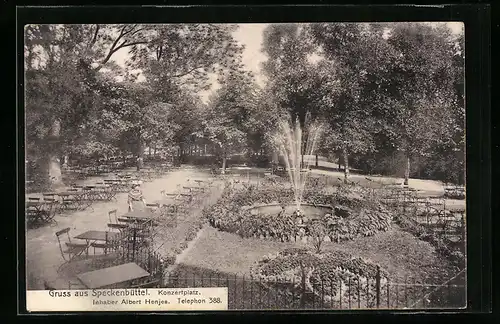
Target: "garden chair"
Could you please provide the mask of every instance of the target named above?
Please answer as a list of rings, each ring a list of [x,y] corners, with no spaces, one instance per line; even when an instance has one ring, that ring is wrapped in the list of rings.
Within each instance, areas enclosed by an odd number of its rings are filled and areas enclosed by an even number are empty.
[[[164,215],[164,211],[162,207],[161,209],[160,206],[158,203],[146,203],[146,210],[147,210],[151,211],[155,216],[156,214],[156,219],[157,217],[161,217]]]
[[[111,210],[108,213],[109,220],[111,224],[115,223],[116,224],[118,223],[117,214],[117,210],[115,209]]]
[[[164,193],[164,197],[169,198],[176,200],[178,200],[178,199],[180,196],[180,194],[178,193]]]
[[[69,234],[71,228],[68,227],[55,233],[56,235],[60,249],[61,254],[65,262],[57,269],[59,270],[65,264],[70,262],[80,255],[84,252],[88,253],[88,245],[85,243],[72,243]],[[64,250],[61,238],[65,233],[67,237],[67,242],[64,242],[66,247]]]
[[[147,220],[140,220],[135,218],[117,217],[118,223],[127,224],[131,224],[140,223],[145,221]]]
[[[51,199],[55,199],[55,193],[43,193],[42,195],[44,199],[44,200]]]
[[[108,234],[107,231],[105,235],[105,239],[104,243],[100,242],[94,242],[89,245],[94,248],[94,256],[96,248],[99,248],[104,250],[104,254],[107,255],[107,252],[108,250],[113,248],[113,246],[109,240],[108,238]]]
[[[44,212],[44,219],[48,222],[53,222],[57,224],[57,223],[54,219],[55,215],[60,211],[60,208],[59,201],[53,198],[45,198],[44,201],[46,202],[46,206],[48,206]]]
[[[67,197],[62,197],[61,208],[63,210],[77,210],[78,208],[78,204],[76,200],[74,198],[66,196]]]
[[[121,233],[129,228],[129,225],[127,224],[112,223],[108,223],[107,225],[110,230],[116,229],[117,230]]]

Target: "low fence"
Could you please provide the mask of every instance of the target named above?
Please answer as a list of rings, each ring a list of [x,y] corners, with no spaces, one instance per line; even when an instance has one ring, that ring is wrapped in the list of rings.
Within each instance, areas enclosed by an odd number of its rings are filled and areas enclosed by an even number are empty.
[[[164,287],[175,288],[228,287],[228,309],[270,310],[287,309],[339,309],[343,310],[356,309],[404,309],[459,308],[465,306],[466,291],[464,280],[464,273],[460,273],[452,278],[440,284],[423,283],[411,278],[406,278],[401,281],[381,280],[380,277],[360,280],[352,279],[339,285],[339,282],[314,282],[312,291],[304,282],[284,279],[274,281],[248,276],[241,276],[182,268],[173,273],[164,277]]]

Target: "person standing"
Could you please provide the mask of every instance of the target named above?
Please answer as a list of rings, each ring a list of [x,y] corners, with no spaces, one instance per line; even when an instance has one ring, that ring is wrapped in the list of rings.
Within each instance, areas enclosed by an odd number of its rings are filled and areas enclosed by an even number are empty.
[[[137,171],[140,171],[141,167],[142,169],[143,162],[143,158],[140,156],[138,156],[137,159]]]

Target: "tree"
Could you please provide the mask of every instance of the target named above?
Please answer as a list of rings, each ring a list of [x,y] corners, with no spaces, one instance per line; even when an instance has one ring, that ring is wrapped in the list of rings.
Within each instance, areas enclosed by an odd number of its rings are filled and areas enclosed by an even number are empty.
[[[394,25],[360,24],[311,24],[310,29],[316,43],[323,48],[325,58],[330,65],[336,67],[336,77],[339,83],[339,91],[324,97],[327,102],[331,102],[332,112],[329,117],[332,127],[337,133],[327,140],[327,145],[343,149],[344,160],[348,161],[347,152],[365,155],[376,150],[380,138],[387,140],[395,149],[403,152],[407,157],[405,180],[407,185],[410,169],[410,158],[426,155],[439,143],[447,142],[452,116],[450,98],[455,98],[450,91],[453,87],[452,48],[448,29],[416,23],[412,24],[403,23]]]
[[[133,154],[143,157],[144,149],[145,144],[150,145],[152,142],[171,139],[179,126],[172,122],[170,115],[172,108],[172,104],[157,101],[155,95],[147,83],[121,83],[118,91],[120,96],[113,100],[113,111],[118,117],[118,119],[124,121],[122,128],[124,134],[133,146]]]
[[[374,80],[379,81],[380,75],[376,76],[378,66],[384,66],[384,62],[391,54],[385,45],[379,28],[371,28],[369,24],[329,23],[327,24],[309,24],[309,29],[315,44],[323,49],[322,59],[319,64],[322,70],[326,72],[328,82],[323,83],[320,89],[322,96],[322,105],[324,113],[330,126],[330,131],[325,136],[323,143],[323,150],[330,149],[341,153],[344,163],[344,178],[346,182],[349,175],[349,155],[354,154],[366,154],[376,150],[372,135],[377,132],[376,120],[373,116],[373,93],[367,91]]]
[[[201,130],[203,104],[196,93],[209,89],[215,76],[223,77],[228,72],[242,68],[241,61],[241,55],[243,47],[236,42],[232,34],[238,26],[227,24],[166,24],[164,25],[146,25],[147,33],[152,41],[146,44],[138,44],[130,47],[130,59],[127,64],[131,70],[140,70],[156,93],[160,100],[173,103],[172,117],[179,126],[173,138],[179,147],[182,155],[184,145],[191,145],[193,140],[192,134]]]
[[[247,123],[249,115],[255,100],[255,83],[252,76],[243,71],[230,73],[223,82],[221,88],[211,97],[205,114],[206,118],[202,122],[203,127],[201,132],[197,132],[198,137],[203,137],[208,139],[217,145],[219,155],[222,159],[222,173],[225,172],[227,158],[234,153],[239,153],[247,147]]]
[[[225,24],[166,24],[162,25],[148,25],[144,27],[153,40],[145,44],[136,44],[131,46],[128,64],[132,69],[140,69],[148,80],[155,82],[188,86],[196,90],[209,89],[211,74],[222,74],[228,70],[242,68],[240,57],[243,49],[235,40],[232,34],[236,29],[237,25]]]
[[[268,60],[263,63],[262,69],[268,79],[268,91],[273,93],[273,97],[283,115],[291,115],[298,118],[302,128],[306,131],[305,124],[307,115],[311,116],[311,120],[321,117],[321,102],[322,94],[319,90],[326,81],[328,75],[320,69],[313,59],[318,49],[311,41],[311,36],[306,28],[298,24],[272,24],[264,30],[263,52],[267,54]],[[301,151],[303,165],[304,163],[305,146]]]
[[[115,25],[27,25],[25,29],[25,69],[27,136],[28,156],[38,163],[41,176],[38,180],[43,187],[58,186],[62,185],[59,157],[73,147],[74,141],[81,136],[82,131],[86,132],[86,125],[97,110],[101,109],[102,95],[98,75],[108,67],[113,68],[110,59],[117,50],[133,45],[136,41],[132,37],[138,37],[137,26]]]
[[[404,183],[408,184],[411,159],[431,154],[432,148],[451,141],[451,137],[457,124],[454,116],[453,107],[456,100],[456,71],[453,67],[455,44],[448,29],[421,24],[413,23],[411,24],[398,24],[393,27],[387,40],[396,54],[390,67],[392,93],[386,102],[393,108],[385,116],[391,130],[393,143],[397,148],[405,153],[407,161]]]
[[[183,86],[206,87],[209,73],[216,68],[224,69],[237,64],[236,58],[241,49],[230,36],[235,26],[221,25],[155,25],[121,24],[117,25],[30,25],[25,28],[26,101],[28,154],[40,162],[46,185],[62,185],[58,156],[73,146],[74,142],[87,136],[89,148],[79,147],[81,152],[95,152],[100,147],[92,144],[98,135],[90,135],[90,129],[94,129],[92,118],[98,116],[104,102],[109,103],[105,96],[110,95],[119,102],[110,91],[103,87],[99,76],[106,74],[112,78],[123,72],[125,79],[135,81],[130,69],[137,68],[142,69],[150,84],[155,84],[156,89],[162,85],[169,91],[162,91],[160,100],[152,100],[148,103],[137,103],[137,98],[131,98],[125,107],[131,108],[130,113],[139,108],[147,118],[160,111],[159,123],[166,108],[159,102],[169,102],[169,96]],[[143,140],[158,140],[152,136],[162,129],[154,120],[143,119],[142,125],[133,130],[125,123],[122,127],[129,128],[122,137],[136,137],[140,147]],[[121,72],[111,58],[118,52],[127,50],[130,54],[129,67]],[[57,181],[47,181],[53,177]]]

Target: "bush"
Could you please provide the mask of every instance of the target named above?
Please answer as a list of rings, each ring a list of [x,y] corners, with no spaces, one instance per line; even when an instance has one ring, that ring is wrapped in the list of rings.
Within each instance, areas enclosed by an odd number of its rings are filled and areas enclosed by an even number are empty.
[[[404,215],[397,215],[395,218],[397,224],[404,230],[412,234],[420,239],[429,243],[435,248],[437,252],[446,258],[454,265],[461,269],[465,266],[465,258],[462,252],[458,251],[453,251],[446,243],[446,242],[431,231],[426,229],[424,226]]]
[[[163,258],[163,262],[165,266],[167,266],[175,264],[176,258],[176,256],[174,255],[168,255],[164,257]]]
[[[363,289],[343,298],[351,298],[354,302],[358,295],[367,304],[374,301],[376,289],[376,278],[378,271],[380,274],[380,282],[382,290],[388,277],[388,273],[374,264],[361,258],[353,256],[345,252],[339,251],[330,252],[325,254],[316,254],[309,250],[301,248],[291,248],[265,258],[259,262],[254,270],[256,276],[265,280],[287,282],[292,283],[309,282],[310,285],[308,290],[312,289],[316,294],[328,297],[337,297],[342,284],[344,290],[346,285],[353,288],[362,284]],[[294,289],[291,285],[287,288]]]

